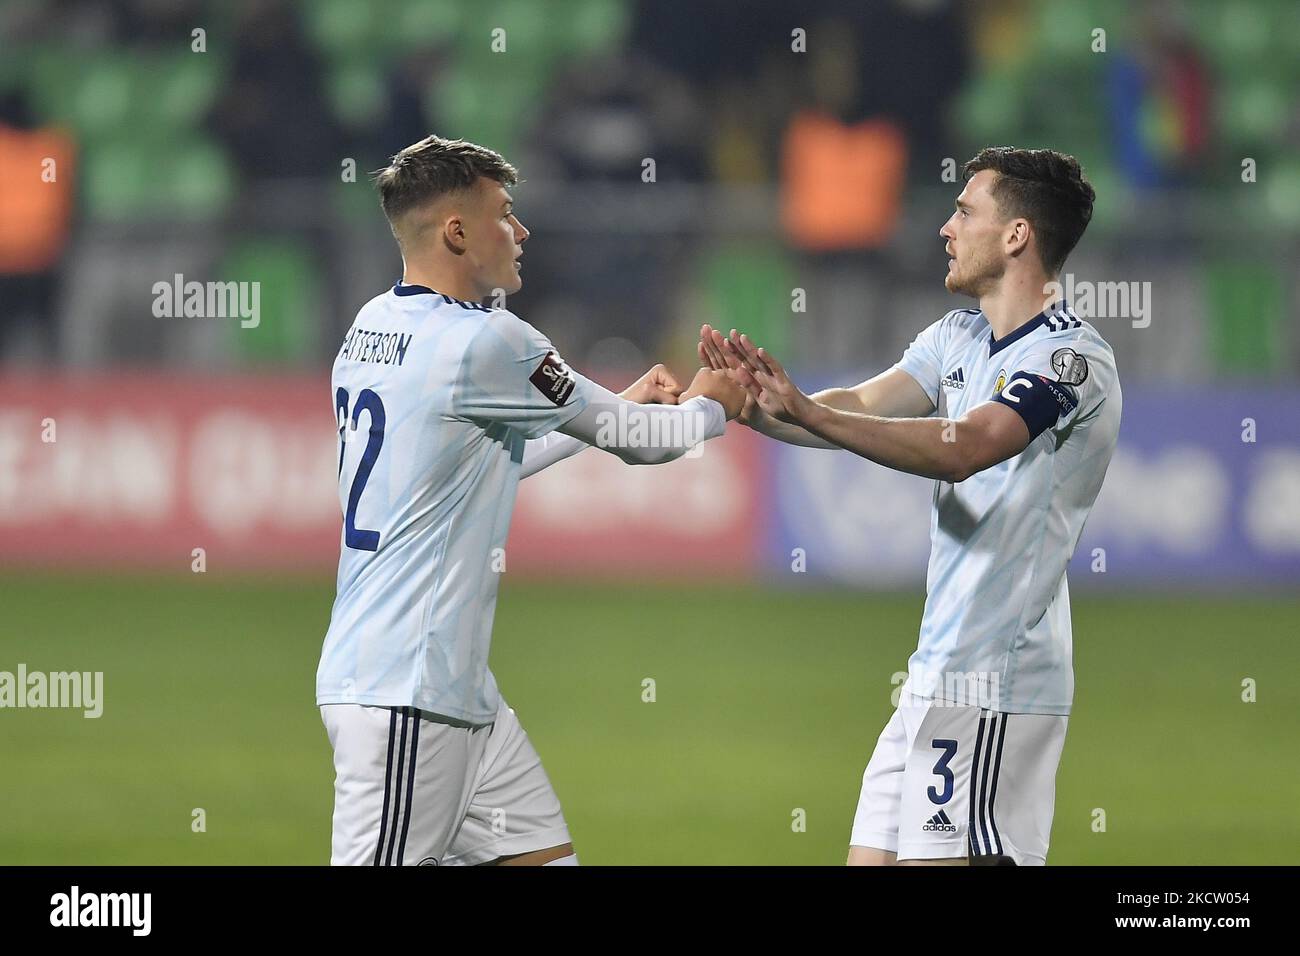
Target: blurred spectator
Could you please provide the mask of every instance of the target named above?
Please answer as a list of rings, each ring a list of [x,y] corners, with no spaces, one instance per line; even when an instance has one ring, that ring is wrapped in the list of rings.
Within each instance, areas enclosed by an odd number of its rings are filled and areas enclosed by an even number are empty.
[[[842,118],[859,114],[858,47],[854,32],[841,21],[824,21],[813,30],[817,41],[809,55],[809,102],[790,121],[783,146],[782,177],[782,218],[787,234],[795,245],[812,252],[881,247],[890,239],[898,217],[906,173],[907,144],[901,129],[889,118],[874,118],[848,123]]]
[[[561,74],[553,84],[530,141],[553,167],[553,175],[569,181],[626,184],[640,181],[643,159],[655,159],[655,181],[698,181],[704,177],[704,142],[698,131],[707,124],[707,116],[682,78],[664,70],[633,51],[622,51]]]
[[[42,360],[51,360],[57,355],[58,335],[53,308],[59,268],[68,240],[73,207],[74,145],[69,135],[55,128],[35,128],[22,94],[11,93],[0,96],[0,237],[0,357],[35,350]]]
[[[432,87],[447,75],[450,64],[445,51],[438,49],[419,49],[395,60],[390,69],[386,82],[387,98],[386,108],[367,132],[366,142],[352,147],[353,155],[376,156],[376,166],[382,166],[398,151],[436,131],[443,135],[458,136],[458,132],[432,129],[425,104]]]
[[[338,170],[341,136],[323,90],[321,61],[304,36],[295,9],[283,0],[254,0],[243,9],[235,31],[233,61],[229,68],[230,85],[214,108],[211,120],[214,131],[226,144],[240,174],[248,181],[324,176]]]

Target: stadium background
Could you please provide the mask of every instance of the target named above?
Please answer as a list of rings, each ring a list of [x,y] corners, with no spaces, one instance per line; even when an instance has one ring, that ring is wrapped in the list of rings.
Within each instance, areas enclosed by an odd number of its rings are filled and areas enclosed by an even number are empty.
[[[958,303],[944,293],[941,227],[958,187],[950,172],[986,143],[1049,146],[1077,154],[1099,193],[1095,219],[1068,267],[1077,283],[1122,282],[1137,295],[1126,312],[1091,317],[1115,348],[1126,393],[1121,445],[1072,568],[1077,695],[1058,783],[1052,863],[1296,863],[1300,538],[1300,349],[1295,332],[1300,211],[1300,7],[1288,2],[1043,2],[703,3],[614,0],[404,0],[210,3],[2,0],[0,29],[0,669],[103,671],[105,712],[0,710],[0,863],[321,863],[327,859],[332,770],[311,689],[339,544],[327,367],[356,309],[401,273],[366,175],[430,130],[496,147],[522,170],[516,206],[532,233],[514,309],[549,335],[573,365],[616,387],[659,359],[688,375],[700,322],[749,330],[810,387],[856,381],[891,364],[915,332]],[[840,863],[861,776],[915,639],[923,599],[929,484],[838,454],[778,447],[734,426],[698,458],[637,470],[591,451],[523,483],[495,627],[493,670],[544,758],[585,863]],[[260,318],[155,317],[155,283],[259,282]]]

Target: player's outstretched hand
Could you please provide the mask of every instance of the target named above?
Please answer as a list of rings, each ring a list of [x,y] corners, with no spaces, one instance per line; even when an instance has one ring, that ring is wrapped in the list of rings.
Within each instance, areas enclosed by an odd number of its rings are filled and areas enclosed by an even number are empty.
[[[737,373],[742,365],[739,356],[720,332],[706,324],[701,327],[701,338],[697,349],[703,366],[710,369],[727,372],[731,378],[739,384]],[[752,427],[758,410],[757,402],[747,392],[745,404],[738,418],[741,423]]]
[[[669,370],[662,364],[657,364],[621,393],[620,398],[641,404],[676,404],[683,389]]]
[[[738,358],[741,364],[734,374],[762,411],[784,422],[805,424],[816,404],[792,383],[780,363],[764,349],[755,346],[749,338],[733,329],[727,343]]]
[[[701,395],[718,401],[724,408],[727,420],[735,419],[745,406],[746,390],[735,381],[728,372],[709,368],[700,368],[690,386],[678,399],[683,403],[689,399]]]

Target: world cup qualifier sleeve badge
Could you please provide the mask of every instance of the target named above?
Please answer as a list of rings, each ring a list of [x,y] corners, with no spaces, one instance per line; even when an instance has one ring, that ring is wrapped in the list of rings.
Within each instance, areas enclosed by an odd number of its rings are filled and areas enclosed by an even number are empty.
[[[1062,348],[1057,350],[1052,354],[1051,363],[1053,370],[1057,376],[1057,381],[1068,385],[1077,386],[1082,384],[1088,376],[1088,364],[1086,358],[1069,348]]]
[[[558,407],[565,404],[576,384],[572,373],[554,352],[549,352],[530,378],[530,382],[548,399]]]

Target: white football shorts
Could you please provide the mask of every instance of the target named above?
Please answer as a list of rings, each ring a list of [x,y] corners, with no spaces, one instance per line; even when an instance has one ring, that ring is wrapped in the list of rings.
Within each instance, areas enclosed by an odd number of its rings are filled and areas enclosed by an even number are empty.
[[[849,844],[896,852],[898,859],[945,859],[980,855],[1006,855],[1020,865],[1045,865],[1054,810],[1055,777],[1067,728],[1067,716],[1004,713],[915,697],[904,691],[898,707],[881,734],[865,771]]]
[[[381,707],[352,704],[322,704],[322,718],[334,752],[335,781],[331,865],[472,865],[572,842],[557,797],[536,752],[512,710],[502,701],[494,724],[475,728],[407,707]]]

